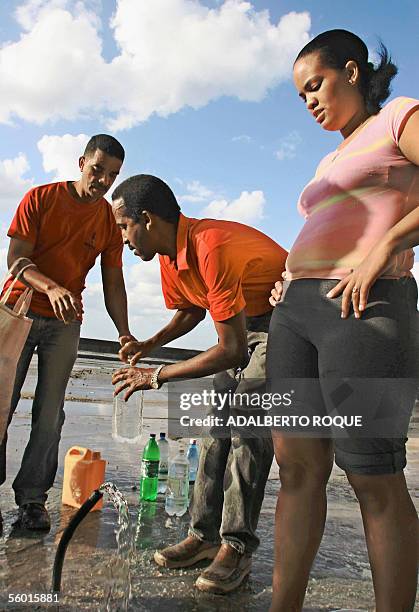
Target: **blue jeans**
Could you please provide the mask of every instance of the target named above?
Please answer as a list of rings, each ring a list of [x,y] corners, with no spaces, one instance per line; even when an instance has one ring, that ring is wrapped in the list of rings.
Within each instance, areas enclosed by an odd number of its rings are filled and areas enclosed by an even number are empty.
[[[77,354],[80,332],[80,322],[74,321],[66,325],[58,319],[45,317],[29,312],[28,315],[34,322],[18,363],[9,416],[9,423],[13,417],[35,348],[37,348],[38,362],[38,378],[32,408],[32,423],[29,441],[25,449],[20,469],[12,485],[15,492],[15,501],[18,506],[32,502],[44,503],[47,498],[46,492],[53,484],[58,464],[58,448],[65,416],[63,407],[66,388]],[[0,447],[0,485],[4,483],[6,476],[6,435]]]

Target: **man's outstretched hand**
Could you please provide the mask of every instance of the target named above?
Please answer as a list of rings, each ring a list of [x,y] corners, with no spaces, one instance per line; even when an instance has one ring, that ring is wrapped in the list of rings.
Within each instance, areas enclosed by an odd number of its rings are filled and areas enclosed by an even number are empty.
[[[115,388],[114,395],[115,397],[121,392],[126,389],[127,391],[124,396],[124,400],[127,401],[134,392],[141,390],[148,390],[152,388],[151,383],[151,377],[156,368],[140,368],[130,367],[128,368],[123,368],[114,372],[112,379],[112,384],[115,385],[121,383],[118,387]]]

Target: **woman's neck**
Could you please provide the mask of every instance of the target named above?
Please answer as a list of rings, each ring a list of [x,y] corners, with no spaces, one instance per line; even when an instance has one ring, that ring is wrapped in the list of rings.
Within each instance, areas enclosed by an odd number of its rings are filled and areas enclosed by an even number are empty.
[[[345,140],[356,132],[371,116],[364,107],[359,112],[355,114],[342,130],[340,130],[342,135]]]

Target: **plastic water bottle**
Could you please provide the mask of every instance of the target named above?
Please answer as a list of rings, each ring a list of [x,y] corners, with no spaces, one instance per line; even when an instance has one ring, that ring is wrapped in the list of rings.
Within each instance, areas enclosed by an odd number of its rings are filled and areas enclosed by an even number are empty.
[[[165,493],[167,484],[168,472],[169,445],[165,433],[160,433],[160,438],[158,441],[158,445],[160,453],[160,460],[158,474],[158,493]]]
[[[189,483],[194,483],[196,479],[197,469],[198,471],[199,457],[199,451],[197,445],[197,440],[191,439],[187,454],[187,458],[189,462]]]
[[[144,396],[142,390],[131,395],[127,402],[123,400],[123,392],[114,398],[112,428],[112,437],[118,442],[132,444],[139,444],[143,429],[143,406]]]
[[[167,513],[171,516],[175,515],[180,517],[185,513],[188,507],[189,485],[189,464],[185,455],[184,449],[180,449],[179,453],[169,465],[168,479],[167,483],[165,509]]]
[[[140,489],[140,499],[146,501],[155,501],[157,497],[158,487],[158,473],[160,454],[158,445],[155,439],[156,435],[152,433],[143,451],[141,466]]]

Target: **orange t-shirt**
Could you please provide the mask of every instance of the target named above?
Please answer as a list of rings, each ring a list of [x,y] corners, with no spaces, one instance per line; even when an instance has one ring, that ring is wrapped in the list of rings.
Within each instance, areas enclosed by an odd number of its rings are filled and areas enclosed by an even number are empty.
[[[247,316],[256,316],[268,312],[271,308],[268,300],[275,282],[280,279],[285,267],[287,252],[270,238],[258,230],[236,222],[207,219],[198,219],[188,218],[181,214],[177,234],[177,260],[172,262],[168,256],[159,256],[160,262],[162,287],[166,305],[170,309],[183,309],[193,306],[198,306],[209,311],[214,321],[222,321],[233,317],[244,309]]]
[[[31,259],[42,273],[70,291],[80,298],[85,285],[85,279],[88,272],[93,266],[98,255],[101,254],[101,266],[122,268],[122,253],[123,245],[121,233],[115,222],[110,204],[103,198],[93,203],[80,203],[73,198],[68,188],[67,182],[58,182],[33,188],[25,195],[16,212],[8,232],[9,237],[28,241],[35,246]],[[39,292],[34,292],[30,308],[35,313],[48,317],[55,316],[47,295]],[[9,302],[14,304],[26,286],[17,281]]]

